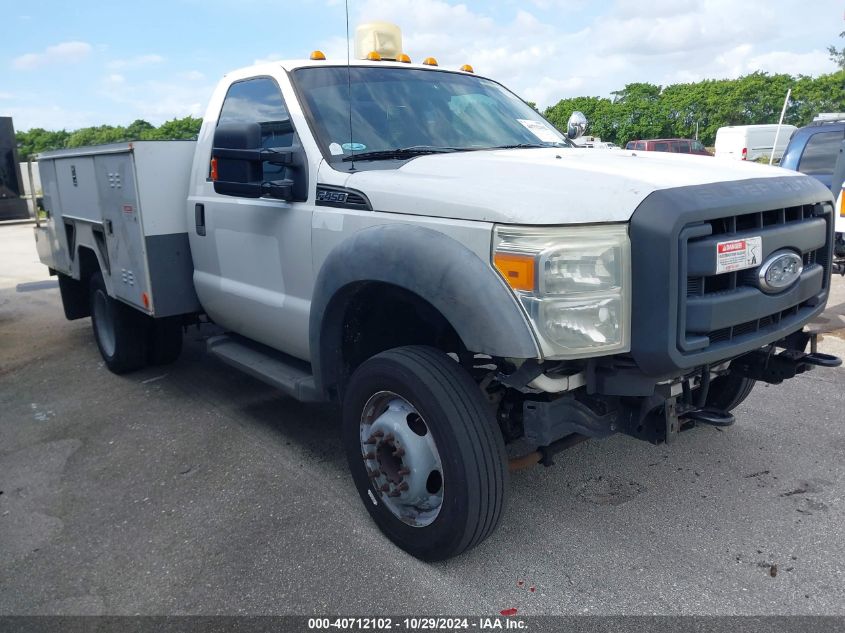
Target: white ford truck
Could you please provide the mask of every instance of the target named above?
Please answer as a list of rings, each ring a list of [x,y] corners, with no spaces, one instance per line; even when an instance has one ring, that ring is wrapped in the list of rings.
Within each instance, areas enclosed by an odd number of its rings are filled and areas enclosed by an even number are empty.
[[[211,99],[197,141],[136,142],[45,153],[39,159],[49,220],[35,232],[40,259],[58,276],[66,318],[92,317],[94,337],[107,367],[118,374],[178,358],[184,326],[209,319],[225,333],[208,338],[208,352],[300,400],[341,402],[343,439],[354,483],[377,526],[400,547],[426,561],[451,557],[484,540],[500,521],[509,471],[535,462],[549,464],[554,453],[583,439],[622,433],[659,444],[698,424],[727,425],[757,380],[777,384],[817,365],[836,366],[840,359],[818,353],[803,326],[822,311],[828,296],[833,245],[833,200],[826,186],[799,173],[753,164],[719,163],[711,158],[650,152],[589,150],[572,147],[585,122],[575,115],[566,136],[500,84],[471,71],[441,69],[432,58],[410,64],[396,36],[375,32],[365,59],[330,61],[317,51],[307,60],[275,62],[232,72],[223,78]],[[517,441],[533,452],[509,460],[505,445]]]

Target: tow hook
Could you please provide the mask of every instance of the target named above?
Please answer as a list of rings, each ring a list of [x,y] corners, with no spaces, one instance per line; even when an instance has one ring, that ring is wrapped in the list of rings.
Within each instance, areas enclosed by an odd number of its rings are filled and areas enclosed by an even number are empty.
[[[777,355],[765,350],[758,350],[745,355],[735,360],[731,365],[731,372],[737,373],[745,377],[773,384],[778,384],[810,369],[814,366],[827,367],[837,367],[842,364],[842,360],[835,356],[815,351],[808,353],[801,351],[787,349]]]
[[[704,424],[715,426],[724,427],[733,425],[735,421],[734,415],[726,411],[713,408],[702,408],[688,411],[683,414],[683,417],[694,422]]]
[[[671,442],[680,432],[691,429],[698,424],[705,424],[713,426],[724,427],[734,424],[735,418],[732,414],[726,411],[712,407],[698,406],[691,406],[682,402],[678,402],[674,397],[666,400],[663,410],[664,424],[665,425],[663,439],[667,443]]]

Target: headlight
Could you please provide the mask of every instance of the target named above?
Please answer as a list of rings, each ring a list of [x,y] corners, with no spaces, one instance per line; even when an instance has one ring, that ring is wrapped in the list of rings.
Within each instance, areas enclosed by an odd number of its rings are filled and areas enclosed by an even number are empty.
[[[608,225],[564,227],[521,227],[497,226],[494,233],[493,262],[506,281],[515,291],[536,329],[545,356],[554,359],[579,358],[628,351],[630,332],[630,243],[625,224]]]

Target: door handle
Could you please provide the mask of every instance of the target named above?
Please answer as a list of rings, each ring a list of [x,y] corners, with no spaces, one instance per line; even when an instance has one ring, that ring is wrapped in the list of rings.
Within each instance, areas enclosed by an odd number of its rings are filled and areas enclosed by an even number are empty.
[[[205,215],[204,204],[198,203],[195,206],[195,217],[196,229],[197,235],[201,236],[205,236],[206,234]]]

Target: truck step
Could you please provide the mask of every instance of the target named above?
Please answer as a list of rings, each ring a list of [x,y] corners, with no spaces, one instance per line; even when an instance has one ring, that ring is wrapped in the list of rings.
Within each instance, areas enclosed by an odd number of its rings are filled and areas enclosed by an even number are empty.
[[[303,402],[314,402],[322,400],[319,396],[313,376],[307,363],[262,345],[234,335],[220,335],[209,338],[207,342],[207,351],[217,357],[225,363],[242,371],[262,381]]]

